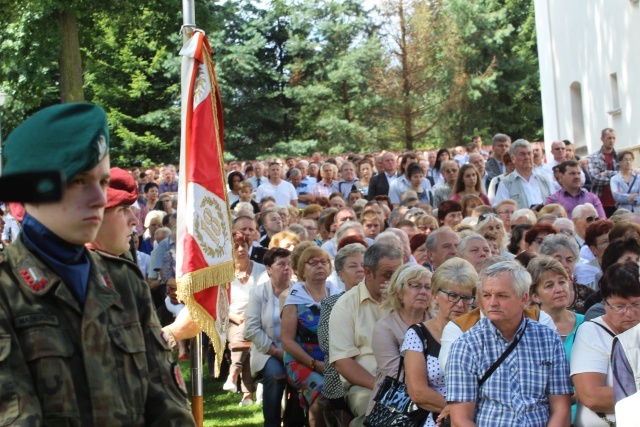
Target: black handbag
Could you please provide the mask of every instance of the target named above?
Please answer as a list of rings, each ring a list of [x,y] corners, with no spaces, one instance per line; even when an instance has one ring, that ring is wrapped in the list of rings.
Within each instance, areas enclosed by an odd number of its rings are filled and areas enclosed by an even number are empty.
[[[368,427],[385,427],[392,426],[415,427],[422,427],[430,413],[430,412],[418,407],[411,399],[408,393],[407,388],[405,383],[400,381],[400,377],[404,363],[404,357],[401,356],[396,377],[386,376],[380,386],[374,398],[375,404],[371,411],[364,421],[364,425]],[[421,333],[416,330],[421,336]]]

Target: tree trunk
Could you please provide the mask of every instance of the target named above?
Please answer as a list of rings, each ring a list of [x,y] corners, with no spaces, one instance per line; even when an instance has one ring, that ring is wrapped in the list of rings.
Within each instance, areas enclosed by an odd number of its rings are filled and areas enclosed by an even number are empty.
[[[405,145],[408,150],[413,150],[413,123],[411,99],[411,85],[409,73],[409,64],[407,40],[407,24],[405,20],[403,1],[400,0],[398,4],[398,9],[401,34],[400,44],[402,75],[402,83],[403,87],[402,94],[403,114],[405,141]]]
[[[60,11],[59,16],[61,27],[61,38],[62,40],[60,54],[60,95],[62,103],[73,102],[84,102],[82,70],[82,65],[80,53],[78,31],[77,18],[74,12],[68,11]]]

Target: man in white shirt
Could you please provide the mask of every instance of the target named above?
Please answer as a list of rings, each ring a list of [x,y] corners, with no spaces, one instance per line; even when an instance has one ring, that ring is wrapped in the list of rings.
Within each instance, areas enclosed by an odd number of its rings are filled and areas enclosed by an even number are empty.
[[[547,197],[554,192],[554,186],[553,182],[543,175],[539,175],[533,172],[533,161],[532,148],[530,143],[523,139],[519,139],[510,146],[509,153],[514,163],[515,171],[502,179],[497,190],[493,205],[495,208],[503,199],[511,199],[517,201],[519,209],[526,208],[537,205],[543,204]]]
[[[256,192],[256,202],[260,203],[265,196],[270,196],[274,198],[277,206],[298,206],[298,196],[296,191],[292,184],[281,179],[281,168],[280,164],[276,162],[272,162],[269,166],[269,182],[260,185]]]

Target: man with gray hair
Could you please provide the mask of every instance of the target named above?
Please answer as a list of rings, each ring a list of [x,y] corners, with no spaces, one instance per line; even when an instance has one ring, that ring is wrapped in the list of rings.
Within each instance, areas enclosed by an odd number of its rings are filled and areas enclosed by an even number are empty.
[[[373,330],[376,322],[386,314],[386,310],[381,306],[385,291],[392,275],[402,264],[402,251],[397,245],[386,243],[375,243],[368,248],[364,256],[365,277],[362,282],[344,294],[336,303],[331,313],[329,323],[329,334],[330,362],[340,375],[347,394],[347,402],[351,411],[357,417],[351,422],[351,426],[362,426],[374,385],[377,365],[373,352],[372,345]]]
[[[355,165],[351,162],[346,162],[341,165],[340,170],[341,177],[340,181],[334,181],[333,184],[334,190],[341,193],[343,196],[344,200],[347,200],[352,190],[359,191],[355,185],[359,180],[356,176],[356,172]]]
[[[570,424],[572,387],[569,377],[569,367],[563,344],[558,333],[524,316],[524,309],[528,300],[531,276],[523,266],[514,261],[503,261],[490,266],[481,272],[478,282],[478,294],[486,316],[480,320],[451,346],[445,376],[447,391],[446,397],[453,425],[499,426],[566,426]]]
[[[459,166],[457,162],[453,160],[449,160],[442,163],[440,170],[444,177],[444,182],[434,187],[433,196],[433,208],[435,209],[439,207],[440,203],[451,198],[459,170]]]
[[[546,176],[537,174],[533,171],[532,150],[531,144],[522,138],[514,142],[509,149],[509,153],[515,167],[515,171],[503,178],[500,182],[492,205],[495,207],[504,199],[511,199],[516,201],[520,209],[543,204],[547,197],[555,191],[554,183]]]
[[[298,196],[298,208],[305,208],[309,204],[314,203],[315,198],[311,192],[312,187],[309,183],[304,181],[303,179],[301,170],[297,168],[294,168],[289,171],[289,181],[293,186]]]
[[[511,138],[507,135],[498,133],[492,139],[492,147],[493,151],[492,156],[486,163],[486,171],[489,177],[488,181],[490,181],[494,178],[507,172],[506,168],[502,160],[504,154],[508,153],[511,143]]]
[[[590,203],[586,203],[581,205],[576,206],[571,213],[573,222],[575,226],[576,241],[580,247],[587,247],[585,244],[586,229],[589,224],[600,219],[599,215],[594,205]],[[592,253],[590,257],[584,258],[588,261],[592,260],[594,257]]]
[[[430,233],[425,243],[426,248],[431,270],[434,271],[445,261],[458,255],[457,246],[460,241],[459,236],[449,227],[442,227]]]

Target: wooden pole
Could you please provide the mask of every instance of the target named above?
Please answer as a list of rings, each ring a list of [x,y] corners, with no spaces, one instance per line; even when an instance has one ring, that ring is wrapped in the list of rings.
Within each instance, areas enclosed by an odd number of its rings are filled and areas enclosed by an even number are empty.
[[[203,396],[202,357],[202,331],[191,340],[191,361],[190,361],[192,388],[192,413],[196,422],[196,426],[203,427],[204,414],[203,413]]]

